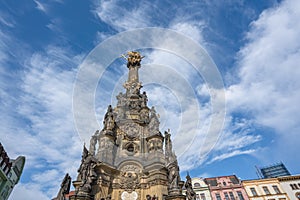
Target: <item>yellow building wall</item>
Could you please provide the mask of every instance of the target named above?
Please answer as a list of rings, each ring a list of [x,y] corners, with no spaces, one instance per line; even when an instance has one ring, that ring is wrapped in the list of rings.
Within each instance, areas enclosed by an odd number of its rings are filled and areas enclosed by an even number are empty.
[[[281,200],[290,200],[286,193],[280,185],[278,179],[276,178],[271,178],[267,179],[263,179],[249,180],[242,181],[242,183],[250,200],[268,200],[272,199]],[[273,186],[277,186],[280,191],[280,193],[276,193],[273,187]],[[266,194],[263,188],[263,187],[267,187],[270,193],[271,194]],[[256,196],[253,195],[251,191],[251,188],[254,188],[257,194]]]

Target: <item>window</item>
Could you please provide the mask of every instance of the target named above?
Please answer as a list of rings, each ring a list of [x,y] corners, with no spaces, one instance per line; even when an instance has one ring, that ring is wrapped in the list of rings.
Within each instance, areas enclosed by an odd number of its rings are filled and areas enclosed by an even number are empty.
[[[226,182],[224,181],[223,180],[223,185],[226,186]]]
[[[295,190],[299,189],[297,185],[298,184],[290,184],[290,186],[291,186],[293,190]]]
[[[251,192],[253,196],[257,196],[257,192],[256,192],[255,188],[250,188]]]
[[[7,165],[5,161],[4,161],[1,167],[3,170],[6,169]]]
[[[230,198],[231,200],[235,200],[234,196],[232,192],[229,192]]]
[[[132,152],[134,152],[134,148],[133,144],[129,144],[127,148],[127,151]]]
[[[9,190],[9,189],[8,185],[6,185],[4,190],[2,191],[1,195],[5,200],[8,194]]]
[[[225,200],[229,200],[229,197],[227,192],[224,192],[225,198]]]
[[[272,186],[276,194],[280,194],[281,193],[278,187],[279,186],[274,185]]]
[[[240,200],[244,200],[244,198],[241,191],[237,191],[237,192],[239,199]]]
[[[239,180],[235,177],[234,178],[230,178],[231,182],[234,184],[239,184]]]
[[[194,183],[194,187],[200,187],[200,183]]]
[[[207,180],[206,178],[206,181],[207,185],[212,186],[217,186],[218,185],[216,179],[209,179]]]
[[[293,184],[290,184],[290,186],[292,189],[293,191],[295,189]]]
[[[203,193],[201,193],[200,196],[201,196],[201,200],[206,200],[205,194]]]
[[[6,167],[6,170],[5,168],[4,172],[6,175],[9,171],[9,167]]]
[[[279,200],[286,200],[286,198],[279,198]]]
[[[0,176],[0,187],[2,187],[2,183],[4,183],[4,181]]]
[[[262,187],[266,195],[270,194],[270,193],[267,187],[265,186]]]
[[[199,195],[200,194],[196,194],[196,200],[200,200]]]
[[[218,193],[216,193],[216,198],[217,200],[221,200],[220,194]]]

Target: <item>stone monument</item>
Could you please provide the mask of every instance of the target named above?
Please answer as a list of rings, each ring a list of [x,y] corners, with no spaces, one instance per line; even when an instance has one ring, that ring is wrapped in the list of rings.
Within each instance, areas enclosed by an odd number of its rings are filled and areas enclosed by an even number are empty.
[[[154,107],[150,108],[147,105],[148,98],[146,92],[141,93],[142,84],[139,80],[139,76],[138,71],[141,66],[141,61],[143,57],[137,52],[132,51],[123,56],[127,61],[128,75],[128,79],[123,85],[126,90],[124,94],[120,92],[117,96],[118,101],[116,107],[108,106],[107,111],[104,117],[102,130],[97,130],[91,138],[90,143],[89,150],[84,146],[82,157],[81,164],[78,170],[78,177],[73,183],[75,190],[75,194],[70,196],[70,200],[104,200],[108,199],[119,200],[144,200],[149,199],[156,200],[171,199],[182,200],[186,198],[182,193],[182,189],[184,182],[180,179],[178,162],[172,147],[171,135],[169,129],[163,136],[159,129],[159,119]]]

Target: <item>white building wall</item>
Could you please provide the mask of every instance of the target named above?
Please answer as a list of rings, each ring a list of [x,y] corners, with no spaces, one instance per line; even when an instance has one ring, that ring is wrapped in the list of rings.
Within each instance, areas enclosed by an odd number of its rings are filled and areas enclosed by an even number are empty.
[[[279,182],[282,188],[287,194],[291,200],[300,200],[300,175],[296,176],[292,176],[288,177],[292,180],[289,180],[281,181],[281,179],[279,179]],[[296,186],[298,187],[295,187]]]
[[[212,200],[210,192],[208,187],[202,178],[192,178],[193,191],[194,190],[196,194],[197,195],[196,200]],[[185,190],[183,190],[183,194],[185,194]],[[204,197],[204,198],[201,197],[205,196]]]
[[[193,188],[197,196],[198,198],[199,196],[199,200],[210,200],[212,199],[211,196],[209,189],[207,185],[202,178],[192,178],[192,180]],[[203,199],[201,198],[201,194],[204,194],[205,199]],[[199,186],[201,187],[197,187],[197,184],[201,185]]]

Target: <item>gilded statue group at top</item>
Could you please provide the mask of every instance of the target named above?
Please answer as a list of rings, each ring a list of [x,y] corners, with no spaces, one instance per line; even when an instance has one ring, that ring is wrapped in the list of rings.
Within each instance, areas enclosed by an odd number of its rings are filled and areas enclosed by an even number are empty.
[[[131,51],[126,54],[126,55],[122,54],[123,59],[124,58],[128,61],[127,66],[129,69],[129,66],[140,66],[141,59],[142,60],[145,56],[141,56],[139,52],[133,51]],[[127,55],[127,57],[125,56]]]

